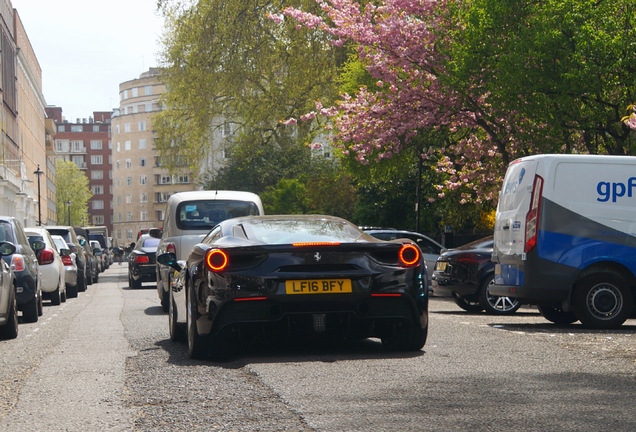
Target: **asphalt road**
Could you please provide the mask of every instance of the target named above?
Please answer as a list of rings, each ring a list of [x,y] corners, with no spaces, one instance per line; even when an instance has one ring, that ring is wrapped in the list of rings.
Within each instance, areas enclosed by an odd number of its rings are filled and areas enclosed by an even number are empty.
[[[0,342],[0,431],[196,431],[200,430],[245,431],[558,431],[636,431],[636,412],[633,408],[636,379],[636,319],[616,331],[590,331],[577,324],[561,328],[548,323],[531,308],[523,308],[514,316],[500,317],[465,313],[446,299],[432,298],[429,340],[421,353],[387,354],[376,339],[358,342],[245,347],[234,360],[224,363],[189,360],[184,345],[168,341],[167,317],[161,310],[154,285],[145,284],[143,289],[132,290],[127,287],[126,265],[115,265],[100,276],[100,282],[60,306],[47,306],[38,323],[20,325],[18,339]]]

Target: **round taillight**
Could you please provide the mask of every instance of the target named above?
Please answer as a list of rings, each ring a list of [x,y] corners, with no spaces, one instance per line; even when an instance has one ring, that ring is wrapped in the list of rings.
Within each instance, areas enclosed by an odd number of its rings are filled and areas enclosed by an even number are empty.
[[[406,266],[414,266],[418,264],[420,260],[420,251],[418,247],[412,244],[404,244],[399,252],[399,258],[401,263]]]
[[[174,243],[168,243],[166,246],[166,252],[171,253],[175,253],[176,255],[176,247]]]
[[[54,252],[50,249],[46,248],[41,250],[39,256],[39,260],[38,260],[40,265],[44,265],[53,263],[55,258]]]
[[[211,249],[206,253],[205,260],[206,265],[208,269],[214,272],[218,272],[222,271],[227,268],[229,264],[229,260],[228,256],[226,252],[220,249]]]

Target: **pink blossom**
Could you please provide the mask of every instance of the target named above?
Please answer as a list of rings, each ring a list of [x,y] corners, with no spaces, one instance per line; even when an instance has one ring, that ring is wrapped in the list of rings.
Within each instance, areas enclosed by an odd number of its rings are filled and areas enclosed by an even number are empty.
[[[286,126],[290,125],[294,125],[297,124],[297,120],[294,118],[289,118],[289,119],[282,121],[280,121],[280,123]]]

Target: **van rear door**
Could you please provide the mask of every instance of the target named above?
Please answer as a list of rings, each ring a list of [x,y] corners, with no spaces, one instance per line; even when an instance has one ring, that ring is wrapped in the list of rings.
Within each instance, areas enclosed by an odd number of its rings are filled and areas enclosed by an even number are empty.
[[[494,234],[494,248],[493,255],[496,261],[501,262],[500,258],[508,256],[523,256],[526,231],[526,218],[530,208],[533,184],[539,158],[525,158],[513,161],[507,170],[497,209]]]

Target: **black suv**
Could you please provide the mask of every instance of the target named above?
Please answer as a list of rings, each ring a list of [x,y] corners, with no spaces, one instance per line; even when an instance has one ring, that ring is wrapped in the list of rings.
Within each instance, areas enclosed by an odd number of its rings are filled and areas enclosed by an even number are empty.
[[[1,256],[3,260],[11,267],[16,279],[16,297],[18,310],[22,311],[24,322],[37,322],[39,316],[43,315],[42,294],[39,277],[39,266],[36,252],[47,247],[44,242],[36,241],[31,245],[19,220],[13,217],[3,216],[0,219],[0,241],[6,241],[11,243],[17,248],[13,254]]]

